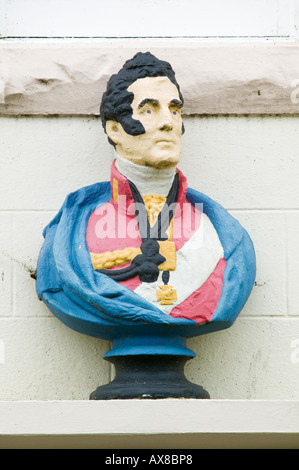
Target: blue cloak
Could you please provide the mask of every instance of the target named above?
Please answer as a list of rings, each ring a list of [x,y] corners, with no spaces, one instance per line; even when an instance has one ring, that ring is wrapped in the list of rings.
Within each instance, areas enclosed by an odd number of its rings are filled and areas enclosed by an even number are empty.
[[[95,209],[111,200],[111,191],[110,182],[101,182],[80,189],[68,195],[60,211],[44,230],[43,235],[45,239],[38,260],[36,285],[37,295],[48,307],[53,314],[69,327],[83,334],[108,340],[114,340],[127,337],[152,336],[169,337],[173,336],[187,338],[223,329],[231,326],[239,314],[248,298],[253,287],[256,273],[256,262],[253,244],[246,230],[219,204],[200,192],[189,188],[186,197],[191,204],[200,203],[216,230],[223,247],[226,263],[221,298],[210,322],[198,324],[191,320],[169,316],[132,291],[106,276],[94,270],[86,242],[86,231],[88,220]]]

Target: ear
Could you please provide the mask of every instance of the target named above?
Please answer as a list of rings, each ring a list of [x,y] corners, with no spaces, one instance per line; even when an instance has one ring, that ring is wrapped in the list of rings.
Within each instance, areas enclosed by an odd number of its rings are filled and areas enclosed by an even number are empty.
[[[106,123],[106,132],[109,138],[113,141],[115,145],[119,144],[121,141],[122,129],[123,131],[121,124],[118,122],[112,120],[108,120]]]

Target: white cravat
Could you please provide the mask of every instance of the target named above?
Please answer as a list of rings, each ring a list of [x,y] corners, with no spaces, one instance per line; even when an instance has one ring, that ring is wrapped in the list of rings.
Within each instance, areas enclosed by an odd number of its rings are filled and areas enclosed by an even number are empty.
[[[164,169],[162,170],[138,165],[120,156],[115,151],[114,153],[116,160],[116,167],[119,172],[128,179],[133,182],[142,196],[149,194],[160,195],[167,197],[173,182],[174,177],[176,173],[176,169]]]

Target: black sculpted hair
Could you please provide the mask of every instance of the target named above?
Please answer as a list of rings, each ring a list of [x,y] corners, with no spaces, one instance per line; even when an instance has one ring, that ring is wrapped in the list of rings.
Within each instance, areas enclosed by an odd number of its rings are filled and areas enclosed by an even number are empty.
[[[131,59],[127,60],[121,69],[117,74],[113,74],[108,81],[107,88],[102,97],[100,109],[100,113],[103,127],[106,133],[106,121],[111,120],[121,123],[125,131],[129,134],[135,136],[146,132],[140,121],[133,119],[132,115],[133,111],[131,105],[134,98],[134,94],[128,91],[128,87],[138,79],[149,77],[168,77],[171,82],[177,87],[180,99],[183,103],[184,101],[178,84],[176,80],[174,71],[168,62],[160,60],[149,52],[143,53],[139,52]],[[115,144],[108,138],[109,142],[113,145]]]

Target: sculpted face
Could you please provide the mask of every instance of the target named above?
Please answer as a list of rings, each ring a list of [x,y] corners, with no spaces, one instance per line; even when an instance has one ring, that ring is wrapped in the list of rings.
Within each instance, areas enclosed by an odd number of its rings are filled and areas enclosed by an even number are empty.
[[[133,136],[126,133],[120,123],[113,121],[107,121],[106,126],[106,131],[111,140],[116,144],[116,151],[120,156],[129,160],[136,164],[159,169],[170,169],[176,167],[180,159],[181,150],[182,120],[181,111],[182,105],[177,88],[167,77],[149,77],[141,79],[137,79],[133,84],[129,86],[128,91],[134,93],[134,98],[132,104],[133,112],[132,117],[141,122],[145,130],[144,134]]]

